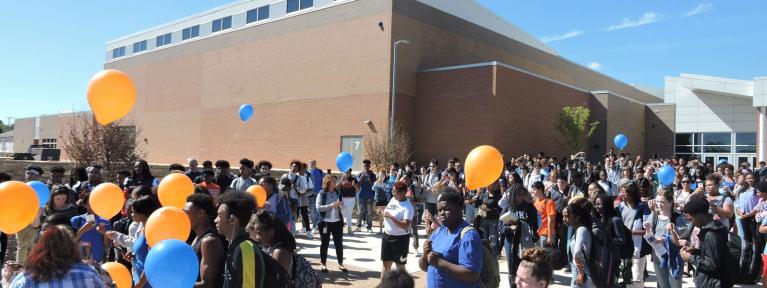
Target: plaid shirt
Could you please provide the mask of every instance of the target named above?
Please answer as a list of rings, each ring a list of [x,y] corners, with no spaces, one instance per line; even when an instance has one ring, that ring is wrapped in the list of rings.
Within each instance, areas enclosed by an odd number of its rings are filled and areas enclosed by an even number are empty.
[[[85,264],[75,264],[67,273],[64,277],[60,278],[52,279],[46,282],[40,283],[34,281],[29,273],[19,274],[14,280],[10,286],[12,288],[101,288],[105,287],[98,273],[91,267]]]

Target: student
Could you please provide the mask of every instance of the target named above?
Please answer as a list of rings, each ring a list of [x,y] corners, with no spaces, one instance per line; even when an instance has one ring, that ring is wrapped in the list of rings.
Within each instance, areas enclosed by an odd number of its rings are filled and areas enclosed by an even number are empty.
[[[679,232],[682,232],[686,225],[685,219],[673,209],[673,193],[670,186],[662,190],[663,192],[657,195],[655,201],[655,210],[652,215],[652,223],[645,223],[648,233],[652,233],[657,244],[665,246],[667,250],[663,260],[658,257],[655,253],[651,253],[651,258],[659,287],[682,288],[682,277],[683,267],[679,252],[681,246],[679,240]],[[666,265],[662,268],[661,261],[665,261]]]
[[[289,275],[293,278],[294,255],[296,248],[296,241],[284,223],[274,215],[264,210],[259,210],[257,213],[253,214],[246,228],[252,239],[259,243],[261,248],[287,271]]]
[[[77,207],[72,204],[69,199],[71,194],[69,188],[63,185],[55,185],[51,191],[52,192],[49,199],[48,203],[44,206],[42,215],[40,219],[45,219],[46,217],[51,216],[55,214],[63,214],[68,218],[66,219],[71,219],[79,214]]]
[[[715,173],[713,173],[706,176],[705,185],[706,197],[711,206],[711,212],[714,219],[720,222],[729,230],[731,226],[730,219],[734,214],[735,210],[733,201],[731,198],[721,194],[720,191],[721,176]]]
[[[415,286],[413,278],[404,270],[395,269],[388,272],[383,275],[381,283],[375,288],[414,288]]]
[[[256,184],[256,180],[251,177],[253,172],[254,165],[253,161],[246,158],[240,159],[240,166],[239,168],[240,176],[232,181],[229,187],[232,191],[239,192],[246,192],[247,188],[251,186]]]
[[[80,243],[81,246],[86,245],[91,247],[83,249],[90,250],[88,255],[80,255],[86,260],[92,260],[98,263],[103,260],[110,242],[108,238],[104,237],[106,231],[111,230],[111,223],[107,220],[95,215],[89,203],[90,193],[86,193],[83,197],[82,201],[83,205],[87,210],[86,214],[76,216],[71,219],[71,226],[77,231],[76,238]]]
[[[625,227],[631,231],[632,235],[631,239],[634,244],[634,251],[631,263],[625,263],[624,267],[631,266],[632,283],[638,285],[644,286],[644,274],[646,266],[646,256],[652,252],[643,243],[643,237],[646,232],[644,227],[644,223],[649,221],[651,211],[647,205],[641,200],[639,188],[635,182],[628,182],[622,188],[623,195],[621,197],[623,200],[618,207],[619,215],[623,221]]]
[[[212,221],[216,215],[216,209],[212,198],[209,194],[195,193],[188,196],[186,200],[187,202],[183,209],[186,213],[190,221],[195,237],[191,245],[197,256],[200,263],[200,269],[198,278],[194,286],[195,288],[210,287],[220,287],[223,281],[222,279],[225,256],[225,239],[217,233]]]
[[[517,288],[547,288],[552,281],[553,271],[548,254],[543,248],[534,247],[524,251],[521,258],[521,262],[517,270],[515,282]]]
[[[553,200],[549,199],[544,192],[544,184],[540,181],[536,181],[531,185],[535,200],[534,205],[538,213],[541,217],[541,224],[537,231],[540,238],[540,245],[543,247],[551,247],[555,244],[556,232],[556,216],[557,214],[556,205]]]
[[[370,169],[371,161],[366,158],[363,162],[363,170],[358,174],[357,179],[360,186],[360,190],[358,196],[358,208],[357,227],[355,232],[360,232],[364,222],[366,224],[367,232],[372,233],[373,214],[376,212],[373,210],[375,194],[373,190],[373,184],[376,182],[377,178],[374,172]]]
[[[235,177],[230,173],[230,163],[225,160],[217,160],[215,163],[216,169],[216,173],[214,181],[221,189],[220,193],[225,193],[229,188]]]
[[[576,200],[569,204],[563,211],[563,220],[568,226],[573,228],[574,232],[568,244],[567,254],[573,276],[571,279],[571,287],[595,287],[592,281],[589,269],[588,259],[591,259],[592,235],[590,228],[592,227],[592,221],[590,209],[590,205],[585,199],[581,198],[581,202]]]
[[[412,205],[405,195],[408,188],[406,183],[402,181],[397,181],[394,186],[392,198],[382,213],[385,220],[384,225],[384,233],[382,240],[381,258],[383,265],[381,276],[382,282],[384,274],[390,270],[392,263],[396,264],[398,269],[404,270],[406,265],[409,246],[410,234],[408,230],[415,212]]]
[[[105,287],[98,273],[91,267],[83,263],[73,234],[66,226],[60,225],[46,228],[42,234],[39,241],[32,250],[23,274],[15,278],[9,287]]]
[[[723,264],[725,260],[727,248],[728,234],[726,226],[719,221],[714,221],[713,215],[708,212],[711,207],[705,196],[699,195],[693,195],[685,206],[683,211],[685,215],[692,223],[696,227],[701,229],[698,235],[701,244],[699,249],[684,247],[680,253],[683,260],[690,263],[695,267],[693,281],[696,287],[732,287],[731,283],[722,277],[724,269]]]
[[[479,228],[483,231],[484,238],[489,240],[491,247],[495,254],[500,254],[500,248],[498,230],[499,219],[501,214],[501,208],[499,204],[501,200],[502,194],[498,180],[491,184],[477,197],[473,204],[477,207],[479,212],[478,215],[481,219]]]
[[[204,188],[208,191],[209,195],[214,199],[218,198],[221,191],[221,187],[214,182],[214,178],[215,174],[213,170],[207,169],[202,171],[202,180],[197,186]]]
[[[501,211],[501,216],[508,212],[512,213],[512,220],[508,223],[499,223],[499,235],[505,239],[505,248],[507,257],[507,263],[509,274],[509,284],[515,280],[515,276],[520,260],[519,256],[521,251],[527,248],[534,246],[537,238],[538,224],[538,212],[533,204],[529,202],[531,199],[530,193],[520,184],[516,183],[511,186],[508,198],[503,200],[505,208]]]
[[[443,221],[441,226],[431,235],[431,239],[424,243],[424,252],[419,261],[420,270],[427,272],[427,287],[431,288],[444,287],[456,288],[463,287],[480,288],[480,274],[483,262],[483,250],[480,236],[477,231],[470,227],[469,223],[463,220],[463,213],[464,203],[462,195],[453,188],[444,186],[441,191],[437,204],[439,218]]]
[[[257,283],[261,283],[265,274],[266,268],[253,263],[263,263],[263,252],[251,239],[245,228],[251,216],[255,209],[255,200],[249,193],[225,193],[218,207],[215,224],[219,234],[225,236],[229,243],[225,263],[223,275],[223,288],[255,287]],[[254,257],[253,261],[244,261],[244,257]]]

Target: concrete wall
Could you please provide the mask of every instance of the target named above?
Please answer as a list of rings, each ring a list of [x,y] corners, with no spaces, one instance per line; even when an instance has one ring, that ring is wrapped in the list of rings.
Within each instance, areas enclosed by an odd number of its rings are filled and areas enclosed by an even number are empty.
[[[716,81],[707,77],[697,75],[693,77],[666,77],[665,86],[666,103],[676,103],[676,123],[675,132],[680,133],[709,132],[752,132],[756,130],[756,123],[753,119],[754,110],[751,97],[753,91],[746,91],[744,81],[733,80],[739,83],[734,83]],[[719,91],[727,93],[733,96],[725,96],[728,94],[715,93]],[[720,79],[728,80],[723,78],[715,78]]]

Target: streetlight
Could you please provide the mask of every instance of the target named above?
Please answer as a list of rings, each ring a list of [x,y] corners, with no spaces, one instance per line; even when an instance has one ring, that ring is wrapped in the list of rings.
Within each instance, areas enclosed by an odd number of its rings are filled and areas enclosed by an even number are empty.
[[[396,87],[397,79],[396,75],[397,67],[397,46],[400,44],[406,44],[411,43],[407,40],[399,40],[394,43],[393,46],[392,72],[391,102],[390,125],[390,139],[393,139],[394,133],[394,116],[395,112],[396,92]]]

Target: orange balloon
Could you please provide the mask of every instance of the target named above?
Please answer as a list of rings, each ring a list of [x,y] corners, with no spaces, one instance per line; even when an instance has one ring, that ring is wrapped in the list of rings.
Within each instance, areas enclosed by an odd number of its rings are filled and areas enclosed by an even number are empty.
[[[98,123],[102,125],[106,125],[122,118],[128,114],[132,109],[136,101],[136,90],[130,77],[125,73],[121,71],[112,69],[108,69],[96,73],[91,79],[88,86],[87,93],[88,101],[92,111]]]
[[[125,266],[119,263],[115,262],[108,262],[101,265],[101,268],[107,271],[113,282],[117,288],[131,288],[132,284],[132,278],[131,274]]]
[[[160,203],[164,206],[171,206],[179,208],[183,208],[186,203],[186,198],[194,192],[194,184],[190,178],[184,174],[180,173],[171,173],[163,178],[160,183],[158,189],[158,196]]]
[[[123,207],[125,200],[123,192],[118,185],[111,183],[103,183],[96,186],[90,194],[89,203],[94,213],[104,219],[110,219],[119,213]]]
[[[494,147],[488,145],[485,145],[474,148],[468,155],[464,163],[467,188],[471,190],[486,186],[498,180],[504,168],[503,158],[500,152]]]
[[[175,239],[183,241],[187,240],[190,234],[191,228],[191,224],[189,219],[185,212],[182,209],[170,206],[166,206],[159,209],[151,214],[146,223],[145,233],[146,239],[149,245],[152,246],[164,240],[171,239]]]
[[[32,187],[22,182],[16,181],[7,181],[0,184],[0,231],[9,234],[15,234],[31,224],[36,217],[39,209],[39,201],[37,195]]]
[[[246,192],[250,193],[256,200],[256,203],[258,208],[262,208],[267,200],[267,193],[265,189],[260,185],[256,184],[251,186],[247,188]]]

